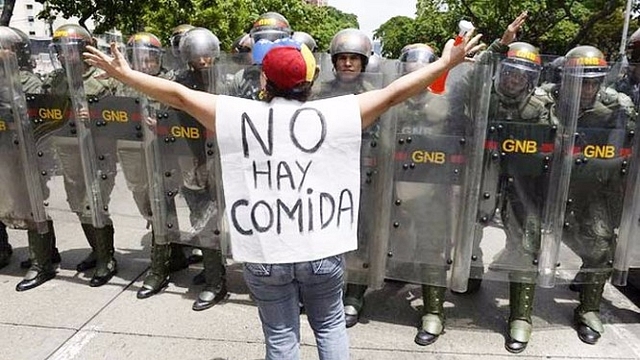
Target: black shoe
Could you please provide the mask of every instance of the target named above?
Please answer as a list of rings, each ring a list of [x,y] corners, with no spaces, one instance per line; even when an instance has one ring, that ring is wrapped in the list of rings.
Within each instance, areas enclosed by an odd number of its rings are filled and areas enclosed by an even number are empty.
[[[577,325],[577,331],[579,339],[586,344],[595,345],[601,336],[601,334],[588,326],[581,323]]]
[[[24,280],[23,280],[16,285],[16,291],[20,292],[28,290],[36,287],[55,277],[56,276],[56,272],[52,270],[51,271],[39,270],[29,270]]]
[[[225,284],[224,283],[214,289],[209,288],[202,291],[198,294],[198,297],[193,304],[192,309],[195,311],[200,311],[205,310],[212,307],[227,297],[228,292]]]
[[[416,335],[414,339],[414,342],[418,345],[422,346],[426,346],[431,344],[435,342],[438,339],[439,335],[436,335],[429,333],[423,329],[420,329]]]
[[[55,247],[52,254],[51,260],[52,264],[59,264],[61,261],[61,257],[58,249]],[[24,269],[28,269],[31,268],[32,262],[30,258],[28,258],[20,263],[20,267]]]
[[[145,299],[151,297],[159,292],[167,286],[170,278],[166,277],[163,280],[159,275],[153,274],[148,274],[142,286],[137,293],[137,299]]]
[[[345,305],[345,323],[347,328],[348,328],[352,327],[358,323],[359,319],[359,311],[357,308],[352,305]]]
[[[113,276],[117,274],[117,264],[114,258],[113,260],[109,262],[107,274],[106,272],[104,275],[100,275],[94,274],[90,281],[90,287],[99,287],[107,283]]]
[[[97,266],[97,262],[95,253],[92,251],[86,258],[79,263],[77,264],[76,268],[77,272],[83,272],[94,268]]]
[[[515,354],[520,353],[526,349],[528,343],[526,342],[521,342],[514,339],[509,336],[507,336],[507,338],[505,342],[505,349],[511,353]]]

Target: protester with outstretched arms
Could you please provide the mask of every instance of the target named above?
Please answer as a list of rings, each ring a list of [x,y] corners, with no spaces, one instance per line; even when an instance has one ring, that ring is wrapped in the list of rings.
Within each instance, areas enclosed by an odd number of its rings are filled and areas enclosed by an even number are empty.
[[[357,247],[357,221],[359,193],[359,154],[361,130],[372,124],[383,112],[422,91],[441,74],[464,61],[466,54],[480,50],[479,35],[473,38],[470,32],[457,47],[450,39],[438,61],[395,81],[385,88],[356,95],[306,102],[318,71],[312,54],[306,46],[286,41],[267,52],[262,63],[262,79],[269,102],[242,99],[194,91],[175,83],[133,71],[113,43],[111,49],[116,57],[110,57],[92,46],[84,56],[88,63],[104,70],[111,76],[168,105],[187,112],[217,135],[226,208],[225,217],[228,223],[234,260],[244,262],[244,277],[258,306],[266,345],[266,359],[299,359],[300,318],[299,301],[304,304],[309,322],[314,332],[320,359],[348,359],[349,349],[342,299],[344,265],[343,254]],[[272,176],[271,163],[278,173]],[[295,122],[305,121],[304,127]]]

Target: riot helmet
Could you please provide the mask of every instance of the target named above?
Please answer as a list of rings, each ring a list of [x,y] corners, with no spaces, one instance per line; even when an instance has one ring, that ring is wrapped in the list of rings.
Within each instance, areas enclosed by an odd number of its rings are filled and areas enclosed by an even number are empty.
[[[127,59],[133,66],[137,70],[150,75],[157,75],[161,72],[163,52],[162,45],[159,39],[153,34],[146,32],[140,32],[133,35],[128,39],[126,49]]]
[[[284,16],[276,12],[268,12],[259,16],[257,20],[254,22],[250,31],[250,35],[255,43],[260,40],[265,39],[270,41],[274,41],[278,39],[290,37],[293,34],[288,21]]]
[[[354,81],[359,77],[360,73],[365,71],[372,51],[372,43],[368,36],[362,30],[350,28],[339,31],[333,38],[330,44],[330,53],[333,66],[337,76],[340,81],[347,82]]]
[[[52,39],[52,43],[50,46],[50,53],[53,63],[56,64],[59,60],[59,65],[63,65],[68,62],[73,63],[80,62],[84,63],[82,59],[82,53],[84,52],[87,45],[93,45],[94,41],[89,31],[77,24],[67,24],[59,27],[55,30]],[[69,59],[64,60],[65,56],[69,56]]]
[[[29,39],[28,35],[19,29],[12,27],[10,29],[19,37],[18,41],[14,45],[14,49],[18,60],[18,64],[21,69],[32,70],[34,67],[34,63],[32,59],[31,46],[30,37]]]
[[[401,51],[399,58],[402,74],[406,74],[417,70],[438,59],[433,49],[429,46],[423,43],[415,43],[404,46]]]
[[[547,83],[560,84],[562,77],[562,72],[566,58],[563,56],[561,56],[556,58],[547,64],[543,68],[543,82]]]
[[[185,32],[189,30],[194,28],[194,26],[187,24],[182,24],[173,28],[171,34],[170,39],[170,43],[172,55],[176,58],[180,58],[179,48],[181,39]]]
[[[530,95],[538,84],[542,67],[541,66],[541,59],[537,48],[530,44],[521,42],[510,43],[506,58],[500,62],[495,80],[495,88],[497,93],[505,99],[521,100],[525,96]]]
[[[198,27],[190,30],[185,33],[180,42],[180,47],[179,47],[181,58],[184,63],[188,64],[191,69],[198,70],[207,69],[213,66],[215,60],[220,54],[220,43],[218,38],[208,29]]]
[[[566,60],[564,70],[567,75],[580,78],[581,82],[580,104],[580,108],[584,109],[592,107],[595,101],[597,95],[601,88],[608,71],[608,65],[603,53],[598,49],[592,46],[578,46],[570,50],[565,56]]]
[[[305,32],[299,31],[295,31],[291,37],[298,42],[307,46],[311,52],[315,52],[317,48],[317,44],[313,37],[309,34]]]
[[[383,57],[379,55],[374,53],[369,58],[368,63],[366,68],[366,72],[371,73],[379,73],[381,70],[382,63],[385,59]]]

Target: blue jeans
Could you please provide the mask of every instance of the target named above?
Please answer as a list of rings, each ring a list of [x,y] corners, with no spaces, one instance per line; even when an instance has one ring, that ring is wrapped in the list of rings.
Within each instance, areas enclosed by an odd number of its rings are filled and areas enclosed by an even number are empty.
[[[304,304],[308,320],[314,332],[320,360],[340,360],[349,358],[349,343],[345,323],[344,310],[342,300],[343,290],[344,259],[342,254],[310,262],[279,264],[267,264],[245,263],[244,277],[258,307],[266,343],[266,360],[300,359],[300,312],[299,301]]]

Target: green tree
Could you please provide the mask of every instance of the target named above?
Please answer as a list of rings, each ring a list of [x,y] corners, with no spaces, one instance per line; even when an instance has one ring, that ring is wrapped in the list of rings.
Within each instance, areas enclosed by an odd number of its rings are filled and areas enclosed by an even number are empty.
[[[98,34],[115,27],[127,35],[140,31],[148,31],[157,35],[167,44],[172,29],[177,25],[186,23],[207,28],[216,34],[220,40],[223,50],[228,50],[235,39],[250,29],[253,22],[260,14],[270,11],[277,11],[288,19],[293,30],[306,31],[315,38],[320,49],[326,49],[333,35],[339,30],[349,27],[358,27],[356,15],[346,14],[332,7],[317,7],[300,0],[130,0],[36,0],[44,4],[47,9],[40,14],[40,18],[45,19],[50,16],[50,11],[59,12],[64,18],[78,17],[81,25],[86,27],[86,22],[90,17],[96,25],[94,32]]]
[[[482,33],[485,42],[490,42],[500,37],[508,24],[520,13],[526,9],[530,14],[518,40],[530,42],[540,48],[542,53],[551,54],[563,54],[575,46],[582,44],[593,44],[610,56],[618,52],[623,25],[626,0],[522,0],[515,3],[507,0],[496,0],[489,2],[485,0],[418,0],[414,23],[404,20],[391,19],[376,30],[374,37],[383,40],[386,56],[397,57],[402,45],[417,42],[424,42],[441,47],[447,38],[455,36],[457,29],[457,22],[461,19],[469,20],[476,25],[478,33]],[[637,28],[638,23],[637,16],[640,5],[637,1],[634,6],[636,15],[630,29]]]

